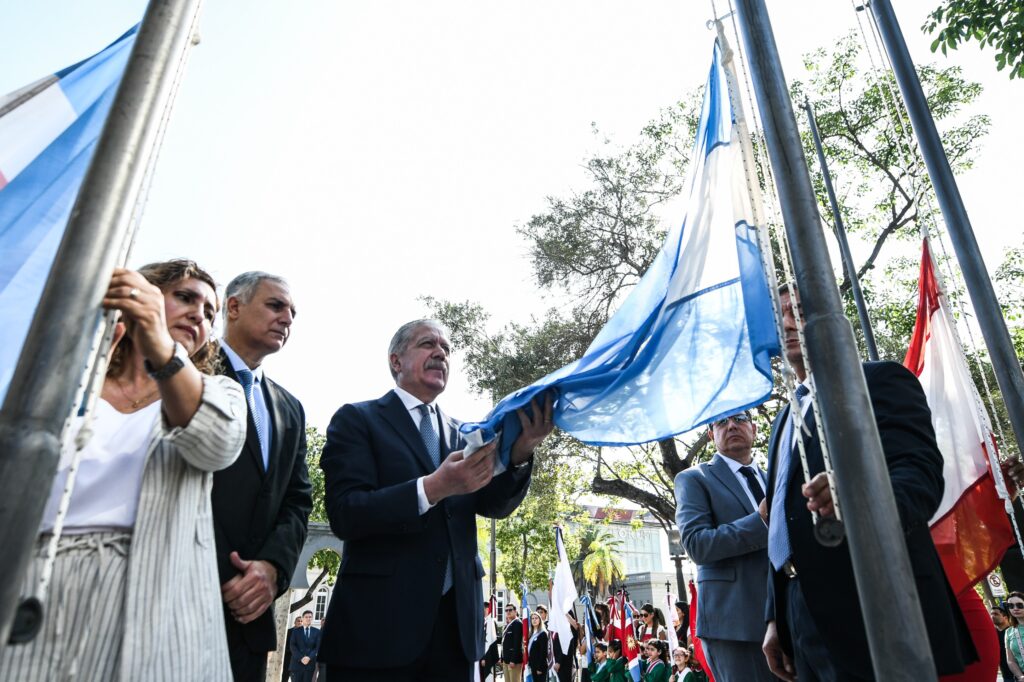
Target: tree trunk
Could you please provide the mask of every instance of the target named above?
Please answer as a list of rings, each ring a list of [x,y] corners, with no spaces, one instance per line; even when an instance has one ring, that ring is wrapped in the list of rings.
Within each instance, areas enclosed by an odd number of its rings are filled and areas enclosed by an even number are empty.
[[[269,654],[265,682],[277,682],[281,681],[286,641],[286,637],[290,616],[289,602],[291,590],[288,590],[274,602],[275,624],[277,643],[277,649]]]

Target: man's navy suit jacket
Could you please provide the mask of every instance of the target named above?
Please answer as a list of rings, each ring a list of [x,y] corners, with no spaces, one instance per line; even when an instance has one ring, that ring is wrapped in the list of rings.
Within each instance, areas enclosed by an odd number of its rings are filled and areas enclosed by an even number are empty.
[[[926,397],[915,375],[896,362],[870,362],[863,365],[864,372],[935,661],[940,675],[960,672],[965,664],[977,659],[973,644],[933,543],[928,524],[940,504],[944,489],[943,458],[937,446]],[[848,545],[845,541],[837,547],[826,547],[815,541],[811,516],[801,491],[805,478],[795,449],[785,492],[785,520],[769,518],[769,524],[787,522],[794,566],[814,623],[837,667],[870,680],[873,676],[863,613],[860,607]],[[765,619],[776,620],[782,647],[792,655],[791,634],[785,616],[786,577],[772,570],[769,579],[769,599]],[[789,412],[788,407],[781,410],[774,423],[769,444],[768,509],[775,494],[774,486],[778,441]],[[822,450],[815,436],[804,433],[804,441],[811,477],[824,470]],[[808,411],[806,422],[814,433],[813,411]],[[889,613],[878,617],[899,618],[901,614]]]
[[[766,603],[766,585],[768,573],[767,546],[767,527],[728,464],[720,454],[709,462],[680,472],[675,478],[676,518],[682,544],[687,554],[697,565],[698,600],[696,632],[699,637],[761,643],[765,633],[765,624],[759,606]]]
[[[289,648],[291,656],[291,661],[289,667],[290,671],[299,672],[317,665],[317,653],[321,640],[321,631],[313,627],[309,627],[309,636],[305,636],[305,629],[299,625],[292,634],[289,641]],[[309,663],[304,665],[302,661],[302,657],[309,657]]]
[[[438,610],[447,560],[451,555],[462,653],[470,661],[479,661],[484,653],[481,579],[484,573],[477,547],[476,515],[501,519],[513,512],[527,493],[533,463],[495,476],[487,486],[472,494],[449,497],[420,516],[416,480],[435,469],[409,411],[393,390],[379,399],[342,406],[332,418],[320,463],[325,475],[325,506],[332,530],[345,544],[337,585],[330,603],[319,661],[329,665],[369,667],[398,667],[410,665],[426,650]],[[442,459],[465,446],[455,421],[437,411]],[[399,637],[381,637],[380,630],[366,625],[368,614],[407,614]]]

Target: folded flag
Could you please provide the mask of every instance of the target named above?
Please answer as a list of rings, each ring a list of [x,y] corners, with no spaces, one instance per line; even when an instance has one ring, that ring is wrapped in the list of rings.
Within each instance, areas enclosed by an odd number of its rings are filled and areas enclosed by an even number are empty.
[[[503,431],[500,463],[507,465],[510,449],[521,428],[515,411],[549,390],[555,393],[554,423],[586,444],[629,445],[667,438],[764,401],[772,387],[770,359],[780,348],[741,156],[740,141],[729,98],[720,49],[716,43],[706,88],[688,184],[689,196],[684,220],[670,231],[655,261],[580,359],[503,398],[483,422],[462,424],[461,431],[472,441],[486,441]]]
[[[3,312],[0,327],[0,401],[4,398],[85,172],[88,167],[136,37],[137,25],[96,55],[0,98],[0,254],[0,308]]]

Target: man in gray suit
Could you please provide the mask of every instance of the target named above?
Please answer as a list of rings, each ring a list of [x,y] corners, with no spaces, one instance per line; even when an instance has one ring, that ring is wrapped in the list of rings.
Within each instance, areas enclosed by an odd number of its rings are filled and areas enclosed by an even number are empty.
[[[761,649],[765,628],[763,610],[767,597],[767,527],[765,523],[765,473],[753,464],[751,452],[756,430],[749,413],[744,411],[713,423],[709,431],[718,451],[711,461],[679,473],[675,479],[676,519],[684,549],[698,567],[698,588],[696,632],[717,682],[770,682],[776,679],[770,672]]]

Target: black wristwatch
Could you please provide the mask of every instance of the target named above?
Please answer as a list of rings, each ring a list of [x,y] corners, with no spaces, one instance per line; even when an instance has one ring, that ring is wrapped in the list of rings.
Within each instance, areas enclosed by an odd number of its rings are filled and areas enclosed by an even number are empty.
[[[183,346],[179,343],[175,342],[172,357],[163,367],[156,369],[151,364],[148,359],[144,360],[144,366],[149,376],[157,381],[162,381],[171,377],[184,367],[185,363],[189,358],[187,353]]]

